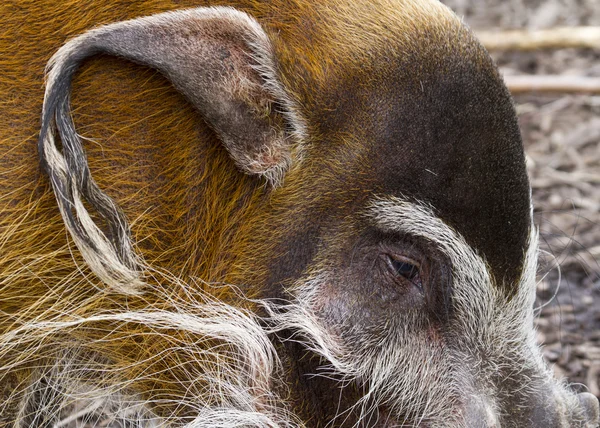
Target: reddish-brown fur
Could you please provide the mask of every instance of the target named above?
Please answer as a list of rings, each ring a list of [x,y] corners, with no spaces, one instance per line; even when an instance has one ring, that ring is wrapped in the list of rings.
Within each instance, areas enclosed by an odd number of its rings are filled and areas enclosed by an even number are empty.
[[[99,142],[85,144],[91,167],[101,187],[117,200],[131,221],[134,238],[148,263],[170,271],[187,281],[195,277],[207,281],[219,279],[231,260],[226,250],[240,229],[232,228],[267,191],[260,181],[237,172],[233,163],[212,132],[187,102],[155,71],[114,58],[100,57],[89,61],[78,74],[73,87],[73,112],[80,134]],[[19,314],[20,319],[30,319],[52,308],[68,311],[67,307],[91,299],[69,315],[82,315],[123,303],[120,297],[111,295],[102,298],[95,287],[102,287],[86,267],[67,235],[47,179],[40,170],[35,142],[44,90],[42,83],[45,64],[53,53],[69,38],[101,24],[198,4],[163,1],[103,4],[92,3],[19,1],[0,5],[3,24],[0,45],[2,49],[0,87],[3,98],[0,115],[2,173],[0,177],[0,260],[1,302],[0,329],[4,333],[19,323],[11,314]],[[123,364],[158,352],[161,346],[154,338],[147,343],[141,340],[122,342],[115,348],[101,351]],[[141,299],[129,300],[131,307],[159,304],[149,292]],[[5,408],[4,421],[10,421],[10,412]],[[19,376],[26,379],[28,369]]]
[[[259,224],[261,207],[272,191],[259,180],[238,172],[213,133],[193,109],[162,76],[153,70],[111,57],[102,56],[87,61],[76,76],[72,92],[73,115],[79,133],[91,140],[85,145],[91,169],[101,188],[117,200],[131,222],[134,238],[148,263],[168,270],[184,279],[197,277],[206,281],[247,280],[247,274],[260,278],[260,264],[248,268],[234,264],[235,255],[248,239],[261,233],[261,227],[248,224],[248,218]],[[40,170],[35,142],[39,130],[44,68],[51,55],[68,39],[98,25],[185,7],[202,6],[204,1],[160,1],[105,3],[17,1],[3,3],[0,10],[3,19],[0,93],[4,94],[0,119],[2,162],[0,213],[2,244],[1,268],[3,273],[4,296],[20,295],[27,289],[32,300],[20,299],[14,310],[31,306],[44,291],[38,288],[44,281],[50,286],[73,271],[73,256],[86,273],[76,250],[71,248],[45,176]],[[308,2],[283,0],[266,3],[251,1],[210,2],[211,5],[227,4],[249,12],[265,22],[267,31],[279,34],[274,42],[283,59],[284,79],[294,76],[288,83],[309,114],[317,101],[320,88],[298,86],[308,82],[323,86],[339,79],[345,65],[331,63],[332,53],[345,47],[330,46],[332,40],[322,33],[336,12],[336,1],[322,8]],[[293,204],[300,187],[314,186],[314,174],[309,171],[291,171],[290,183],[276,198]],[[315,14],[324,27],[313,31]],[[359,147],[359,142],[343,138],[343,144]],[[307,41],[313,42],[314,51],[304,52]],[[320,174],[320,180],[327,181],[330,174]],[[32,263],[26,273],[18,267],[26,265]],[[332,177],[337,165],[331,164]],[[40,278],[31,284],[31,276]]]
[[[306,269],[295,265],[297,254],[280,254],[280,244],[293,240],[301,244],[325,236],[312,228],[328,226],[312,220],[337,212],[330,220],[336,228],[374,193],[387,191],[373,175],[371,131],[384,127],[384,120],[374,116],[367,89],[381,81],[396,84],[395,68],[388,74],[378,61],[389,56],[416,67],[397,84],[419,89],[418,73],[435,78],[443,55],[466,62],[481,75],[490,77],[492,97],[507,98],[489,58],[465,28],[437,2],[422,3],[411,0],[309,1],[297,0],[181,1],[107,2],[16,0],[0,4],[0,160],[0,336],[32,320],[69,320],[111,310],[162,309],[176,311],[176,306],[202,299],[205,292],[222,301],[240,305],[237,293],[221,284],[238,285],[250,298],[283,297],[281,290],[265,290],[265,284],[288,285],[277,270]],[[162,75],[151,69],[106,55],[87,60],[76,74],[72,90],[72,111],[77,130],[84,138],[90,168],[100,188],[117,201],[129,220],[134,242],[149,268],[143,275],[148,285],[140,296],[125,296],[105,288],[86,265],[66,231],[48,180],[40,168],[36,146],[44,91],[44,66],[64,42],[98,25],[189,7],[207,5],[230,5],[256,18],[273,41],[281,80],[309,125],[303,163],[293,163],[279,189],[239,171],[211,128]],[[104,359],[117,369],[113,381],[128,380],[128,386],[146,399],[179,399],[187,394],[202,394],[203,382],[190,382],[190,374],[202,369],[186,350],[172,351],[173,342],[190,343],[202,339],[178,330],[168,331],[168,338],[136,323],[97,322],[49,335],[32,354],[0,354],[0,365],[15,364],[15,369],[0,371],[0,380],[23,386],[36,377],[36,366],[47,364],[61,346],[76,344],[81,355]],[[519,179],[506,198],[518,193],[515,256],[496,263],[503,269],[508,266],[507,292],[518,282],[529,226],[527,183],[519,146],[514,150]],[[304,421],[320,418],[313,411],[325,406],[316,398],[291,396],[292,408]],[[152,408],[160,415],[183,417],[193,414],[194,408],[160,401]],[[18,395],[0,403],[0,422],[10,423]],[[290,372],[281,377],[289,383],[306,381],[295,362],[283,361]],[[342,235],[326,237],[332,248],[345,248]],[[336,109],[338,99],[348,96],[348,110]],[[468,243],[476,247],[489,236],[484,232]],[[274,383],[272,387],[288,399],[286,389]],[[6,388],[6,396],[21,388]],[[230,364],[206,360],[204,364]],[[302,390],[296,383],[289,389]]]

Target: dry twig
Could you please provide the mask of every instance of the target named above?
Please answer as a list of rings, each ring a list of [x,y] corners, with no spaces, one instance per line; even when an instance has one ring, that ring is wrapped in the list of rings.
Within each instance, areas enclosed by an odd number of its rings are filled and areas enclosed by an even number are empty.
[[[579,76],[559,75],[508,75],[504,77],[506,85],[513,94],[533,91],[542,92],[562,92],[577,93],[600,94],[600,78]]]
[[[600,27],[560,27],[551,29],[539,30],[516,30],[497,32],[478,32],[477,35],[480,40],[488,50],[520,50],[524,51],[541,49],[564,48],[596,48],[600,49]]]

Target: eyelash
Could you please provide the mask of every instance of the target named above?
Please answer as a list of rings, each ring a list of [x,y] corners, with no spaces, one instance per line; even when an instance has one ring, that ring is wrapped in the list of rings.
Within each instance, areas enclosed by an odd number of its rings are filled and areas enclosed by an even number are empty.
[[[411,259],[402,257],[396,257],[387,255],[387,264],[388,268],[394,277],[403,279],[418,287],[421,292],[423,292],[423,287],[419,263]]]

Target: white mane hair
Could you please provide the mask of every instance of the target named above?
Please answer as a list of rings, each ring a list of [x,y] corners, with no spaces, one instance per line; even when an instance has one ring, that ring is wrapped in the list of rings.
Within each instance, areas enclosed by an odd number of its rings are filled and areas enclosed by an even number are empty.
[[[253,312],[218,301],[206,294],[198,296],[197,287],[183,299],[175,297],[174,288],[186,290],[187,285],[169,275],[162,275],[164,287],[159,288],[166,303],[162,308],[149,307],[142,310],[128,310],[127,306],[82,317],[73,316],[62,308],[53,317],[22,322],[16,319],[15,328],[0,337],[0,360],[5,363],[0,369],[0,379],[5,379],[15,369],[34,366],[29,383],[18,388],[10,399],[0,403],[0,413],[8,410],[9,402],[20,401],[13,427],[47,426],[55,428],[96,427],[124,427],[147,428],[176,426],[189,428],[214,427],[302,427],[301,423],[286,409],[285,401],[274,392],[282,366],[260,319]],[[119,337],[111,337],[113,331],[141,328],[144,335],[170,343],[164,352],[133,364],[142,364],[145,370],[136,380],[123,377],[136,367],[123,367],[89,351],[89,344],[85,340],[85,331],[96,328],[97,323],[108,323],[113,330],[107,330],[101,339],[89,339],[104,347],[120,346]],[[186,361],[186,393],[168,402],[164,399],[154,400],[151,392],[145,397],[133,388],[134,382],[155,377],[161,373],[146,368],[159,367],[168,352]],[[193,417],[180,417],[156,414],[153,410],[156,404],[193,410]],[[178,369],[171,366],[162,370]]]
[[[351,382],[358,384],[365,393],[351,409],[339,410],[331,426],[343,423],[351,412],[359,412],[358,424],[370,425],[394,415],[404,415],[408,420],[443,426],[461,427],[463,422],[453,411],[457,404],[453,399],[439,400],[439,396],[466,391],[471,381],[474,395],[481,398],[481,385],[494,385],[483,361],[477,373],[462,372],[455,356],[428,345],[426,337],[410,334],[402,320],[392,321],[377,342],[350,348],[340,335],[322,319],[320,293],[330,274],[317,257],[317,266],[289,289],[290,300],[286,302],[263,300],[246,301],[238,292],[241,305],[232,306],[197,290],[211,288],[209,284],[191,287],[171,275],[155,272],[154,292],[161,304],[134,310],[125,305],[83,317],[72,316],[72,307],[49,308],[45,317],[21,322],[15,317],[15,328],[0,337],[0,360],[7,362],[0,369],[0,378],[21,365],[36,366],[29,385],[17,392],[20,405],[14,426],[90,427],[94,426],[150,428],[157,427],[303,427],[302,422],[291,412],[286,402],[287,391],[281,380],[282,368],[271,339],[273,335],[285,330],[294,333],[292,338],[322,357],[322,369],[314,374],[337,379],[342,387]],[[457,233],[435,216],[429,207],[396,198],[374,198],[365,216],[382,230],[400,231],[431,240],[452,262],[454,306],[463,336],[462,349],[484,349],[494,354],[498,362],[517,372],[525,367],[508,367],[509,361],[527,361],[535,372],[546,373],[547,369],[536,346],[531,322],[537,254],[537,230],[533,229],[517,294],[507,301],[493,284],[484,261]],[[134,383],[142,379],[128,379],[123,374],[134,371],[92,353],[78,330],[89,331],[99,322],[127,332],[132,325],[143,329],[143,335],[170,343],[165,352],[132,364],[142,364],[144,368],[156,366],[171,353],[191,363],[186,366],[186,393],[173,398],[170,403],[136,391]],[[169,404],[176,408],[193,409],[193,416],[180,417],[155,413],[155,406]],[[490,424],[497,422],[495,391],[491,387],[483,396]],[[95,341],[106,341],[102,346],[117,346],[124,336],[111,337],[111,330]],[[243,306],[266,309],[267,317],[261,317]],[[150,370],[139,375],[150,380],[161,374]],[[73,291],[84,285],[70,282]],[[164,371],[178,368],[162,365]],[[379,412],[384,407],[390,414]]]

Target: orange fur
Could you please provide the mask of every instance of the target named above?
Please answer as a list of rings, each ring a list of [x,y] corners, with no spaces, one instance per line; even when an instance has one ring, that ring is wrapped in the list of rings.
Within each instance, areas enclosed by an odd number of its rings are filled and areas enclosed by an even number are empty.
[[[173,309],[173,301],[188,302],[207,290],[217,300],[235,302],[237,298],[230,288],[206,285],[226,283],[244,286],[249,297],[259,297],[277,241],[303,227],[307,207],[321,195],[326,183],[354,176],[356,180],[368,180],[368,158],[363,161],[364,169],[344,172],[340,158],[349,146],[357,158],[363,157],[360,132],[308,147],[305,163],[291,166],[283,188],[272,190],[258,179],[240,173],[212,131],[166,79],[153,70],[105,55],[88,60],[77,74],[72,91],[73,116],[79,133],[87,139],[85,147],[92,171],[100,187],[119,202],[129,220],[137,247],[154,271],[145,273],[151,288],[143,296],[125,297],[106,291],[84,263],[66,232],[46,177],[40,172],[36,144],[43,93],[43,72],[49,57],[68,39],[98,25],[190,6],[202,6],[208,2],[156,0],[137,2],[105,2],[17,0],[2,3],[0,41],[0,160],[0,335],[32,320],[68,320],[125,307],[129,309]],[[376,57],[374,49],[385,51],[385,44],[376,39],[422,32],[431,35],[432,58],[437,49],[469,49],[470,35],[463,33],[464,45],[452,47],[437,43],[449,31],[462,32],[457,21],[436,2],[403,1],[399,2],[274,0],[270,2],[243,0],[210,2],[234,6],[256,17],[274,39],[282,80],[299,103],[310,124],[318,121],[311,115],[331,87],[354,73],[367,80]],[[2,363],[18,364],[20,378],[23,382],[54,348],[73,341],[83,343],[82,352],[109,358],[121,377],[136,380],[131,387],[155,398],[179,397],[206,386],[189,382],[195,361],[183,353],[167,352],[178,341],[192,340],[173,330],[169,340],[142,326],[101,322],[48,337],[35,355],[0,355]],[[188,415],[193,410],[166,404],[155,409],[160,414]],[[405,55],[410,56],[423,47],[407,37]],[[310,140],[321,141],[320,129],[311,127]],[[9,416],[10,400],[0,405],[0,411]],[[169,274],[188,285],[182,288]],[[356,196],[348,194],[347,203],[351,204]],[[398,31],[399,25],[411,31]]]

